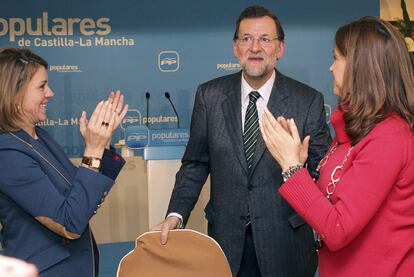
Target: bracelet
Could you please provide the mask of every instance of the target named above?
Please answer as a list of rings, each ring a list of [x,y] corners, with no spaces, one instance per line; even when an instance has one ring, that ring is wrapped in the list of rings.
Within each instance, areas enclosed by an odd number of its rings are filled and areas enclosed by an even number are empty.
[[[286,170],[282,171],[282,175],[284,182],[286,182],[288,178],[295,174],[298,171],[303,168],[303,166],[302,164],[298,164],[298,165],[291,166]]]

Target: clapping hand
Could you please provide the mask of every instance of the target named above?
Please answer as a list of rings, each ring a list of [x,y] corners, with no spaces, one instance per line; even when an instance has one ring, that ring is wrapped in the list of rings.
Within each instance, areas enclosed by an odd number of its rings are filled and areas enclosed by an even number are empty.
[[[310,137],[306,136],[302,143],[296,125],[293,119],[286,119],[283,117],[279,117],[276,120],[267,108],[265,108],[260,123],[260,128],[263,138],[268,149],[274,158],[276,159],[283,170],[287,170],[291,166],[305,163],[308,156],[308,150]]]
[[[123,96],[119,90],[118,91],[109,93],[108,102],[112,104],[112,108],[115,113],[114,123],[113,128],[113,130],[116,130],[119,126],[126,114],[128,110],[128,105],[124,105],[124,94]]]
[[[109,93],[108,100],[99,102],[95,108],[88,122],[86,112],[83,110],[80,120],[80,130],[85,142],[85,150],[84,155],[92,157],[101,158],[106,147],[108,148],[112,137],[113,132],[119,125],[127,113],[128,105],[124,105],[124,96],[118,91]]]

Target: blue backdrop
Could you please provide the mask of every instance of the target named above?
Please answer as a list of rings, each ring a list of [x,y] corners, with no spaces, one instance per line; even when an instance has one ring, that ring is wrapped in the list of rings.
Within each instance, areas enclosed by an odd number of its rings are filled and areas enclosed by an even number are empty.
[[[135,1],[119,0],[61,1],[3,0],[0,12],[0,46],[10,45],[29,47],[49,61],[50,67],[49,78],[55,96],[49,105],[49,120],[43,124],[64,147],[66,152],[72,157],[78,157],[84,152],[77,119],[83,109],[90,113],[93,107],[112,90],[120,89],[125,95],[131,109],[125,124],[146,123],[146,92],[151,92],[148,125],[154,129],[177,127],[176,117],[163,92],[169,91],[179,113],[181,127],[189,127],[193,102],[197,85],[214,77],[236,72],[239,68],[232,52],[232,39],[236,18],[245,7],[254,4],[264,5],[276,13],[284,26],[286,34],[286,53],[277,66],[281,71],[322,91],[329,106],[335,106],[336,100],[332,94],[332,81],[328,68],[332,61],[333,36],[338,26],[364,15],[379,15],[379,1],[342,0],[338,1],[317,0],[313,1],[243,1],[187,1],[183,0],[169,1]],[[113,142],[118,141],[121,132],[117,131]]]

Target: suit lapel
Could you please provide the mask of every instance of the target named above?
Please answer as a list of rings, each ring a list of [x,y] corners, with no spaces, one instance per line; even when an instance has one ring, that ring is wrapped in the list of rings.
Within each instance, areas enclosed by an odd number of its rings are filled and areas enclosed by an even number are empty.
[[[271,113],[276,117],[281,115],[285,115],[288,109],[288,104],[286,100],[290,93],[286,85],[286,77],[276,70],[276,77],[270,96],[267,106]],[[262,137],[261,133],[259,132],[254,154],[254,164],[253,162],[251,173],[253,173],[256,167],[263,155],[266,146]]]
[[[235,153],[245,172],[249,174],[247,167],[247,163],[244,150],[241,115],[241,71],[237,78],[235,78],[233,82],[229,83],[229,86],[224,89],[225,91],[226,99],[224,99],[222,104],[224,117],[234,149]],[[278,71],[276,69],[276,78],[267,106],[271,113],[276,117],[286,114],[288,107],[286,99],[290,93],[286,84],[286,77]],[[250,175],[251,175],[262,157],[266,146],[259,131],[257,142],[255,148],[254,161]]]
[[[43,129],[36,127],[36,132],[40,138],[44,140],[48,146],[47,148],[41,143],[33,138],[24,131],[20,131],[13,133],[23,141],[27,143],[32,145],[33,149],[43,156],[49,162],[62,174],[70,181],[72,176],[74,175],[67,171],[74,166],[68,166],[70,162],[66,157],[63,152],[57,150],[56,148],[58,147],[55,141],[50,138]]]
[[[242,129],[241,112],[241,72],[237,76],[239,77],[234,79],[234,81],[230,83],[224,90],[225,90],[224,94],[228,96],[224,99],[222,104],[224,119],[229,131],[228,133],[231,139],[232,143],[235,153],[245,172],[248,173],[247,166],[247,162],[245,157],[243,139]]]
[[[37,127],[36,131],[39,137],[44,141],[47,146],[47,148],[43,145],[39,143],[50,161],[53,162],[56,167],[60,171],[71,181],[71,176],[75,175],[74,170],[75,168],[62,149],[50,135],[42,129]]]

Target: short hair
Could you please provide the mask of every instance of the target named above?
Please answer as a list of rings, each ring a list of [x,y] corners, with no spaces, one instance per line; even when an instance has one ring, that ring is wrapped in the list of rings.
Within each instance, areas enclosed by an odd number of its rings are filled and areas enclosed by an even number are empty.
[[[376,17],[367,16],[340,27],[337,31],[335,37],[335,44],[338,52],[346,58],[346,64],[338,106],[343,110],[347,133],[351,139],[353,146],[369,133],[375,125],[386,118],[391,112],[399,115],[414,129],[414,71],[411,57],[404,39],[398,30],[391,24]]]
[[[255,18],[259,18],[267,16],[273,19],[274,22],[276,27],[278,39],[280,41],[284,41],[285,36],[284,31],[280,22],[276,15],[271,12],[265,8],[261,6],[250,6],[243,11],[238,18],[236,24],[236,28],[234,34],[233,41],[237,40],[238,38],[238,34],[241,21],[245,19]]]
[[[12,132],[20,129],[19,124],[21,121],[21,114],[19,111],[22,99],[22,91],[40,67],[48,68],[48,64],[45,60],[28,49],[20,49],[12,47],[0,48],[0,132]]]

